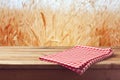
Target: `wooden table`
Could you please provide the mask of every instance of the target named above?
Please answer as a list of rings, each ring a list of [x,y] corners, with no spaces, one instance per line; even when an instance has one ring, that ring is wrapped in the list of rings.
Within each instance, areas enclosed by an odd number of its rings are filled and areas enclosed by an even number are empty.
[[[42,48],[24,47],[0,47],[0,80],[120,80],[120,48],[113,48],[114,54],[111,58],[105,60],[97,63],[93,65],[81,76],[67,69],[56,64],[40,61],[39,58],[41,56],[58,52],[62,51],[68,48],[63,47],[49,48]]]

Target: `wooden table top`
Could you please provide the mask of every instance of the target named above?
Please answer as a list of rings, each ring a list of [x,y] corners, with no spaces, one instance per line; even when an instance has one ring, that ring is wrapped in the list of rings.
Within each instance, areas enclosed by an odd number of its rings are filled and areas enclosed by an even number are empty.
[[[55,47],[47,48],[39,48],[35,47],[37,48],[29,47],[0,47],[0,69],[22,69],[20,68],[25,69],[66,69],[56,64],[51,63],[42,61],[39,60],[39,57],[45,55],[54,53],[58,52],[63,51],[66,49],[71,48],[69,47],[65,47],[53,48]],[[99,68],[103,69],[101,68],[109,69],[113,68],[117,69],[119,68],[120,70],[120,48],[112,48],[114,53],[114,55],[113,56],[109,58],[99,62],[91,66],[92,69],[95,69],[93,68],[98,69],[96,68],[101,69]]]

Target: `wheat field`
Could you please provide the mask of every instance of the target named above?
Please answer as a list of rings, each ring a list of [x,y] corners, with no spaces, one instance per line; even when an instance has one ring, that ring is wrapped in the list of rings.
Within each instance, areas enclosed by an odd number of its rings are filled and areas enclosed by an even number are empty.
[[[65,10],[62,8],[54,10],[50,8],[46,7],[42,7],[38,8],[35,6],[31,10],[31,4],[26,6],[26,4],[24,3],[22,3],[23,8],[21,9],[16,9],[12,8],[12,9],[5,7],[0,8],[0,46],[73,46],[78,45],[97,46],[120,46],[120,10],[116,10],[114,11],[110,10],[106,7],[102,10],[96,10],[96,7],[94,6],[94,2],[97,0],[93,0],[93,2],[90,2],[92,7],[92,12],[81,8],[76,11],[74,5],[70,7],[69,11]],[[34,0],[31,0],[33,3],[34,6]],[[86,5],[85,3],[84,6]],[[89,1],[91,0],[87,0]]]

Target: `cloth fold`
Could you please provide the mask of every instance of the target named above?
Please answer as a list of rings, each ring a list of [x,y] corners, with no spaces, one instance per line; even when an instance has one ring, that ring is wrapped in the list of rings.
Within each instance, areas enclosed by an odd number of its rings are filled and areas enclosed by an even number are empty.
[[[100,48],[85,46],[76,46],[70,49],[68,49],[62,52],[57,52],[59,53],[52,54],[45,56],[40,57],[40,60],[51,62],[56,63],[69,69],[81,75],[82,74],[93,64],[108,57],[112,55],[113,53],[111,48],[106,48],[102,49],[104,48]]]

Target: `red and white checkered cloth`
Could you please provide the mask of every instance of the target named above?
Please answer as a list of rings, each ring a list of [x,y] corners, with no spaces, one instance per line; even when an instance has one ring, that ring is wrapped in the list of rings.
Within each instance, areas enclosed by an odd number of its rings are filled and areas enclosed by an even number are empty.
[[[105,58],[106,58],[112,55],[113,53],[111,49],[109,48],[104,49],[100,48],[91,47],[85,46],[77,46],[70,49],[66,50],[65,51],[53,54],[52,54],[45,56],[40,57],[40,60],[42,60],[56,63],[69,69],[76,72],[77,73],[81,75],[82,74],[94,63],[104,59]]]

